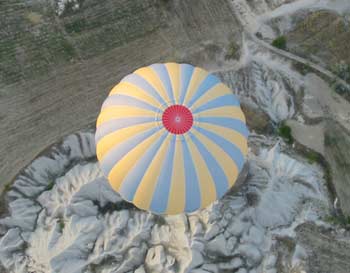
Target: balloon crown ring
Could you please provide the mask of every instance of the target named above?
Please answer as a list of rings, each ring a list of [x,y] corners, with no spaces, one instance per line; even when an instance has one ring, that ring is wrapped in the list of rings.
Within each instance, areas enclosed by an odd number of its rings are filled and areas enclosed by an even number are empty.
[[[165,109],[165,110],[162,115],[162,122],[167,131],[168,131],[173,134],[183,134],[190,130],[193,124],[193,117],[191,111],[186,107],[182,105],[172,105]]]

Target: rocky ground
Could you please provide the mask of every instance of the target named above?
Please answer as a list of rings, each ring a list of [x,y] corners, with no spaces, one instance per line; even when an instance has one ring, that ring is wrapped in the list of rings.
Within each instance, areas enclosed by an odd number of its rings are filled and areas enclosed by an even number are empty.
[[[248,176],[243,185],[206,209],[191,214],[165,217],[157,216],[139,210],[122,200],[110,187],[106,180],[102,175],[95,157],[94,137],[92,133],[88,132],[69,136],[61,143],[56,145],[34,161],[18,176],[6,195],[8,211],[0,221],[2,237],[0,241],[0,261],[7,272],[132,272],[251,272],[277,272],[278,252],[273,251],[280,238],[294,239],[296,235],[293,228],[306,221],[318,222],[325,215],[329,207],[329,203],[322,170],[319,166],[296,160],[283,152],[285,145],[274,138],[267,138],[260,135],[252,135],[250,139],[251,147],[256,146],[255,151],[249,153]],[[283,258],[283,263],[295,266],[303,266],[302,258],[296,250],[290,249],[293,258]]]
[[[3,185],[17,174],[12,183],[6,187],[1,200],[0,235],[0,272],[124,272],[158,272],[319,273],[348,273],[350,244],[349,223],[349,149],[350,104],[332,90],[329,79],[322,79],[316,71],[303,71],[291,61],[258,43],[243,31],[260,32],[270,40],[283,33],[296,34],[303,23],[309,26],[313,14],[327,14],[326,18],[337,17],[338,22],[346,22],[348,3],[342,0],[314,0],[292,1],[277,0],[249,1],[241,0],[213,2],[209,1],[119,1],[120,5],[106,1],[103,5],[87,1],[54,1],[49,7],[36,2],[1,4],[8,31],[2,33],[0,52],[7,52],[0,60],[1,81],[0,88],[0,115],[3,119],[0,136],[3,162],[0,172]],[[250,150],[241,186],[236,187],[223,198],[204,210],[187,215],[160,217],[138,210],[111,191],[96,162],[92,128],[99,106],[111,86],[134,68],[144,64],[164,60],[186,61],[208,68],[229,85],[240,98],[252,134],[249,139]],[[41,59],[33,57],[37,52],[36,38],[18,35],[26,29],[43,43],[49,45],[51,41],[46,34],[42,36],[44,27],[62,36],[64,41],[56,40],[55,47],[46,46]],[[278,128],[286,125],[291,128],[292,143]],[[65,54],[65,43],[72,45],[71,55],[67,60],[58,54]],[[331,60],[324,54],[310,60],[323,64]],[[332,25],[318,29],[319,33],[332,30]],[[302,38],[295,46],[304,49]],[[36,158],[36,154],[54,142]],[[10,67],[14,61],[21,65]],[[16,32],[15,27],[24,27]]]

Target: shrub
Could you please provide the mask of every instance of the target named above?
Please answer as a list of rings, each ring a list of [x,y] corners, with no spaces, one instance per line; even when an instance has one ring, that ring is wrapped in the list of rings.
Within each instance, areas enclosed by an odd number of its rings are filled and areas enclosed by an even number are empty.
[[[285,50],[287,47],[287,41],[285,36],[281,36],[277,38],[272,42],[272,45],[277,48]]]
[[[64,26],[67,32],[70,33],[79,33],[83,31],[88,28],[88,24],[85,18],[81,18],[83,19],[79,19],[70,23],[68,23]]]
[[[60,232],[63,232],[65,225],[64,219],[63,218],[59,218],[58,223],[59,224],[59,228]]]
[[[338,94],[346,98],[349,97],[350,91],[348,88],[341,83],[334,81],[331,85],[332,89]]]
[[[336,145],[337,142],[336,137],[330,136],[329,134],[325,134],[324,140],[324,144],[325,146],[329,146]]]
[[[12,187],[12,183],[9,183],[5,185],[4,188],[4,192],[8,192],[11,188]]]
[[[283,123],[279,126],[278,131],[278,135],[284,139],[288,144],[292,144],[293,142],[292,131],[290,127],[284,123]]]
[[[306,156],[309,163],[312,164],[318,161],[320,160],[318,159],[320,159],[318,154],[317,153],[313,151],[308,151],[310,152],[307,152]]]
[[[239,51],[239,47],[235,42],[231,42],[228,47],[227,52],[225,58],[225,59],[229,60],[230,59],[236,59],[240,56],[238,56]]]
[[[309,65],[297,62],[294,62],[293,65],[294,69],[296,69],[300,74],[305,75],[311,72],[312,72],[312,68]]]
[[[335,73],[338,76],[345,81],[350,82],[350,65],[343,61],[340,61],[342,62],[336,64],[332,69]]]
[[[54,180],[50,180],[46,188],[46,190],[52,190],[53,186],[55,185],[55,181]]]
[[[350,217],[342,216],[326,216],[324,220],[329,223],[336,225],[346,226],[350,225]]]

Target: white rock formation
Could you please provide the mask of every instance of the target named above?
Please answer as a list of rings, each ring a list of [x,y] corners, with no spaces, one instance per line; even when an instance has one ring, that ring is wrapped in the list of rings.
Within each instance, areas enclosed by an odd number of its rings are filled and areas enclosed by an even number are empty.
[[[56,10],[57,15],[61,15],[69,8],[73,9],[71,10],[76,10],[80,8],[79,0],[55,0]]]
[[[269,53],[265,52],[260,52],[251,44],[252,48],[247,49],[249,53],[244,58],[248,59],[244,62],[244,66],[238,70],[226,70],[216,74],[235,91],[240,96],[242,101],[247,100],[255,105],[269,115],[270,119],[275,123],[292,118],[295,113],[295,109],[293,96],[293,92],[298,93],[303,83],[299,75],[293,72],[287,62],[282,62],[277,59],[273,59]]]
[[[323,189],[324,183],[320,169],[316,166],[300,162],[281,152],[278,144],[271,148],[261,148],[259,155],[249,154],[249,179],[239,192],[230,193],[204,210],[188,215],[167,216],[163,217],[139,210],[122,200],[109,186],[107,182],[102,176],[94,157],[93,135],[89,133],[81,133],[66,138],[63,143],[54,147],[45,155],[37,159],[19,175],[12,188],[7,194],[8,204],[8,215],[1,219],[0,260],[2,266],[9,272],[34,272],[38,273],[61,272],[67,273],[90,272],[198,272],[220,272],[224,270],[242,272],[274,272],[276,260],[273,255],[274,235],[282,234],[294,237],[293,230],[298,224],[310,219],[317,220],[322,211],[320,207],[328,208],[327,198]],[[294,255],[294,262],[304,259],[300,248]]]

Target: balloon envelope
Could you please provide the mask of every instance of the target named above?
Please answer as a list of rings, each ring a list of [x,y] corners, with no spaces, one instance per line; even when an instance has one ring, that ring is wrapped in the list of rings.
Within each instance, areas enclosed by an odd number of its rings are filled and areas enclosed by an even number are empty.
[[[112,90],[102,106],[97,122],[95,139],[98,159],[103,172],[108,179],[113,189],[120,193],[123,198],[140,208],[160,214],[175,214],[183,212],[191,212],[207,206],[214,201],[220,198],[233,186],[244,163],[247,152],[247,142],[248,132],[238,99],[229,88],[222,83],[217,77],[200,68],[187,64],[167,63],[165,64],[155,64],[141,68],[124,78]]]

